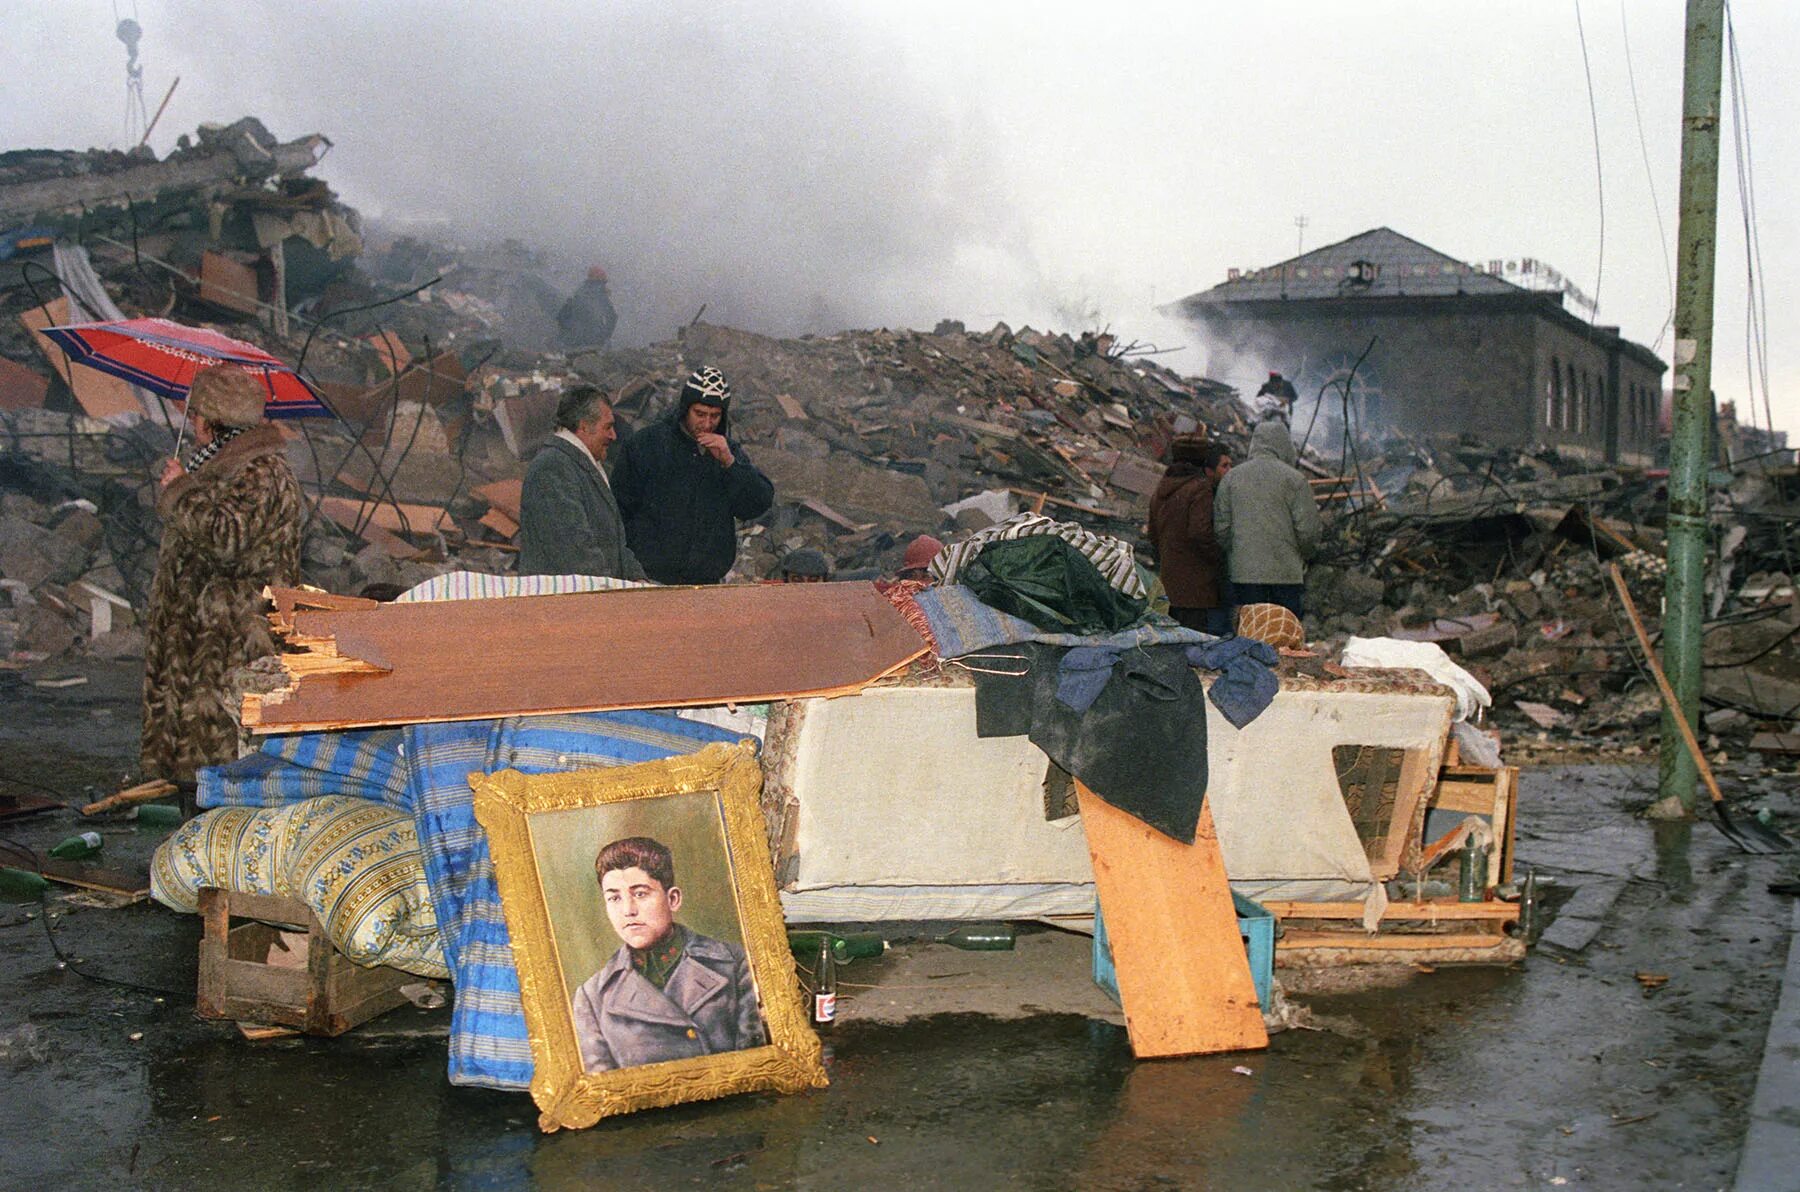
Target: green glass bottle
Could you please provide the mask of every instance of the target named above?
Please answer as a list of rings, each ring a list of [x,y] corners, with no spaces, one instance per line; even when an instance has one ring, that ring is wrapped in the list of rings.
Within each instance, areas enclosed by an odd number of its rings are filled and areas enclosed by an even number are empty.
[[[1011,923],[973,923],[960,926],[942,937],[939,942],[946,943],[964,950],[983,951],[1014,950],[1016,935]]]
[[[136,810],[135,822],[141,827],[152,828],[166,828],[176,826],[183,822],[182,810],[178,806],[162,803],[141,804]]]
[[[47,851],[49,856],[66,860],[76,860],[92,856],[101,851],[104,841],[100,834],[94,831],[86,831],[60,841]]]
[[[42,896],[48,885],[46,879],[36,873],[9,867],[0,867],[0,897],[19,902],[34,901]]]

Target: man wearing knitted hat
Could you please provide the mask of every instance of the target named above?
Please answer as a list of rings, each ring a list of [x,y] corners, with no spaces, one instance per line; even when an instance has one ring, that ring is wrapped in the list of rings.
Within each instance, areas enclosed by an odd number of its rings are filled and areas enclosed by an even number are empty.
[[[773,502],[773,484],[749,462],[740,445],[729,437],[730,386],[717,368],[706,367],[688,377],[672,415],[649,424],[620,445],[612,477],[613,491],[624,519],[628,544],[650,579],[667,584],[715,584],[730,571],[736,556],[735,522],[759,517]]]
[[[239,732],[231,686],[233,670],[275,650],[264,614],[264,587],[297,583],[304,513],[299,485],[283,453],[283,436],[262,417],[269,390],[257,374],[220,364],[196,373],[185,406],[196,449],[184,459],[170,459],[163,471],[157,508],[163,529],[149,605],[146,644],[141,762],[145,776],[191,782],[197,767],[232,761],[238,754]]]

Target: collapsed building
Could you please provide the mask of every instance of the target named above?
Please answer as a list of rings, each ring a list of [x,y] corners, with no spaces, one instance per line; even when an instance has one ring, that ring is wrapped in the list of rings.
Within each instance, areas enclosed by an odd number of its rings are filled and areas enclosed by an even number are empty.
[[[1234,378],[1264,368],[1285,372],[1308,400],[1321,396],[1328,411],[1345,403],[1360,426],[1416,434],[1467,434],[1504,446],[1553,448],[1566,456],[1644,466],[1655,462],[1665,364],[1649,349],[1621,337],[1618,327],[1597,326],[1565,308],[1566,282],[1546,291],[1514,282],[1554,274],[1531,259],[1472,264],[1456,260],[1388,228],[1378,228],[1261,269],[1232,271],[1225,282],[1177,301],[1164,309],[1197,325],[1212,353],[1208,361],[1213,374]]]
[[[820,549],[843,578],[893,572],[913,534],[968,535],[1029,512],[1141,549],[1143,521],[1174,435],[1202,429],[1242,454],[1250,413],[1231,385],[1181,374],[1102,331],[868,329],[782,340],[696,321],[661,343],[576,357],[543,348],[557,298],[546,262],[518,244],[476,251],[408,241],[358,269],[355,217],[303,176],[319,147],[290,151],[248,122],[189,173],[163,175],[158,217],[114,201],[102,225],[31,208],[42,232],[12,241],[55,278],[21,264],[0,315],[0,489],[0,636],[10,664],[36,681],[81,652],[130,658],[155,538],[155,470],[174,444],[167,410],[115,391],[109,406],[36,335],[51,301],[218,321],[299,363],[335,416],[292,424],[288,454],[311,502],[303,578],[330,595],[286,593],[275,624],[289,640],[275,690],[252,693],[249,718],[267,737],[246,774],[218,779],[312,795],[322,777],[282,745],[350,726],[350,752],[379,748],[387,787],[357,793],[419,816],[421,906],[443,895],[442,939],[492,926],[467,920],[468,855],[438,852],[455,833],[415,798],[403,757],[466,746],[482,724],[544,715],[666,713],[688,705],[764,742],[771,854],[785,908],[797,919],[1093,918],[1097,864],[1070,826],[1071,776],[1027,739],[977,731],[978,662],[931,621],[932,598],[884,601],[865,584],[773,595],[753,586],[631,593],[578,589],[523,596],[512,570],[524,464],[551,433],[556,401],[574,383],[602,385],[627,428],[667,415],[688,371],[713,364],[733,379],[735,432],[778,490],[774,509],[740,528],[735,580],[770,578],[790,550]],[[1485,442],[1406,432],[1394,406],[1365,406],[1341,456],[1301,455],[1331,528],[1309,578],[1310,656],[1279,659],[1277,694],[1249,728],[1205,705],[1220,851],[1235,880],[1288,924],[1288,962],[1364,957],[1508,961],[1522,952],[1518,904],[1488,896],[1509,883],[1516,774],[1498,751],[1541,733],[1605,748],[1639,740],[1656,700],[1619,655],[1626,647],[1602,584],[1602,563],[1620,559],[1644,593],[1656,582],[1662,530],[1657,478],[1608,459],[1608,388],[1576,380],[1548,407],[1551,437],[1515,392],[1509,434],[1475,425]],[[1786,536],[1800,482],[1761,467],[1737,475],[1719,506],[1708,730],[1777,753],[1800,698],[1788,679],[1796,606]],[[1450,686],[1339,660],[1350,635],[1399,638],[1441,653],[1493,693],[1499,742]],[[1514,348],[1547,349],[1540,378],[1555,397],[1575,332],[1525,292],[1475,295]],[[549,600],[614,660],[636,642],[637,667],[596,668],[539,633],[517,601]],[[734,661],[674,655],[643,618],[676,615],[719,627]],[[1482,835],[1493,860],[1475,910],[1445,910],[1455,848]],[[322,220],[341,259],[295,286],[289,242]],[[1423,295],[1385,291],[1377,268],[1359,301],[1401,319]],[[1279,755],[1288,777],[1271,817],[1257,772]],[[160,162],[106,159],[101,192]],[[937,843],[970,827],[981,846],[959,865]],[[467,799],[467,767],[437,777],[431,797]],[[887,651],[862,673],[842,674],[844,658],[878,644]],[[492,679],[479,705],[455,678],[480,669]],[[1468,379],[1442,379],[1443,391],[1484,406]],[[547,756],[618,761],[596,744]],[[530,669],[534,683],[485,659],[490,649]],[[496,735],[481,764],[518,762]],[[1113,943],[1128,951],[1152,936],[1124,925]],[[512,334],[511,302],[527,304],[528,334]],[[990,794],[976,824],[967,806],[971,788]],[[249,271],[209,287],[223,260]],[[73,267],[71,248],[86,250],[94,281]],[[457,1036],[478,1052],[490,1039],[474,1028]]]

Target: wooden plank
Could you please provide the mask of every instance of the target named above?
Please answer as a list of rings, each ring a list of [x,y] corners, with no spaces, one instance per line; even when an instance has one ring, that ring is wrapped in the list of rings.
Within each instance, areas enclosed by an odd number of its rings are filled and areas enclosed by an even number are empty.
[[[784,392],[778,392],[775,396],[775,400],[785,415],[790,419],[803,420],[808,420],[809,417],[803,405],[793,396]]]
[[[147,866],[142,873],[105,868],[80,861],[70,861],[41,855],[36,862],[37,871],[46,879],[63,884],[127,897],[134,901],[140,901],[148,897],[150,892],[150,879]]]
[[[175,784],[162,779],[154,779],[125,789],[79,808],[81,816],[90,816],[122,807],[156,800],[177,793],[178,789]]]
[[[505,539],[511,540],[520,530],[519,523],[499,508],[492,508],[479,519],[479,524],[491,530]]]
[[[1109,804],[1078,782],[1076,791],[1115,964],[1122,1005],[1134,1054],[1141,1059],[1265,1048],[1268,1042],[1209,806],[1203,806],[1193,844],[1182,844]]]
[[[41,306],[33,306],[19,316],[19,321],[30,333],[34,343],[53,369],[66,383],[84,412],[91,417],[103,419],[129,413],[143,414],[146,410],[130,386],[121,379],[93,368],[72,364],[65,352],[42,332],[43,327],[68,323],[68,304],[66,299],[59,297]]]
[[[1469,932],[1432,934],[1410,933],[1365,934],[1345,932],[1295,930],[1286,932],[1278,941],[1278,951],[1289,949],[1339,949],[1378,952],[1479,948],[1483,949],[1495,947],[1508,940],[1504,935]]]
[[[521,517],[523,479],[514,478],[494,482],[474,488],[473,493],[487,501],[490,508],[499,510],[505,514],[516,524]]]
[[[13,411],[30,408],[42,408],[47,394],[49,382],[47,378],[27,367],[6,357],[0,357],[0,410]]]
[[[412,503],[368,500],[360,501],[342,497],[326,496],[320,498],[320,510],[345,529],[365,528],[370,524],[393,533],[430,533],[449,525],[448,511],[439,506]]]
[[[817,584],[653,588],[483,600],[398,603],[351,611],[292,611],[287,644],[304,650],[281,655],[294,683],[286,691],[245,697],[244,722],[262,732],[433,722],[527,714],[746,702],[852,693],[926,653],[926,643],[900,613],[867,581]],[[309,653],[328,664],[303,675]]]
[[[1762,731],[1754,734],[1750,744],[1751,750],[1759,752],[1786,755],[1800,754],[1800,732],[1776,732]]]
[[[1461,920],[1492,920],[1504,922],[1518,919],[1518,904],[1502,902],[1465,903],[1450,901],[1426,902],[1391,902],[1383,912],[1381,921],[1416,921],[1431,922]],[[1279,919],[1307,919],[1362,920],[1364,904],[1354,901],[1322,902],[1260,899],[1258,903]]]
[[[260,308],[258,279],[255,268],[217,251],[207,250],[202,253],[198,292],[201,300],[224,309],[248,315],[255,315]]]

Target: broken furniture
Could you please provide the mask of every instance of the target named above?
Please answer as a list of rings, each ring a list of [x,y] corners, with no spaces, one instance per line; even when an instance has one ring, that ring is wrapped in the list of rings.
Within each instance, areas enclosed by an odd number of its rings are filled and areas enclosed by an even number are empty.
[[[401,987],[418,981],[419,977],[388,966],[367,967],[356,964],[336,948],[312,909],[298,900],[279,896],[237,893],[209,886],[199,891],[199,905],[204,921],[196,1012],[200,1017],[295,1028],[309,1034],[335,1036],[409,1001]]]

